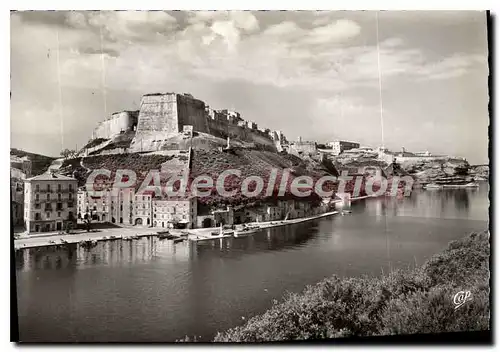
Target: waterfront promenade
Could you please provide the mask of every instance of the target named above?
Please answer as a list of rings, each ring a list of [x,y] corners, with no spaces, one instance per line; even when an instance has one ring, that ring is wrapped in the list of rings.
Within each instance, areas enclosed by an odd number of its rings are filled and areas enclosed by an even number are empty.
[[[29,248],[46,246],[59,245],[66,243],[77,243],[83,240],[94,240],[98,241],[111,240],[135,236],[139,237],[156,236],[167,229],[163,228],[159,228],[132,226],[123,226],[119,227],[94,229],[89,232],[82,230],[74,230],[72,234],[46,233],[39,233],[31,235],[24,235],[19,238],[14,240],[14,245],[15,249]],[[218,239],[225,236],[213,236],[212,233],[220,230],[219,226],[211,228],[205,228],[181,230],[177,229],[168,229],[170,234],[179,237],[183,234],[188,233],[187,239],[193,241],[201,241]],[[257,226],[260,228],[257,232],[261,230],[300,223],[337,214],[339,211],[333,211],[309,217],[295,219],[276,221],[246,223],[245,226]],[[354,201],[371,197],[369,196],[363,196],[350,199]]]
[[[338,211],[329,212],[320,214],[314,216],[295,219],[264,222],[259,222],[245,223],[244,225],[251,227],[255,226],[260,227],[254,233],[270,228],[283,226],[295,224],[309,221],[333,215],[338,214]],[[202,241],[209,240],[218,239],[229,236],[213,236],[212,232],[220,230],[217,228],[211,228],[209,229],[195,229],[189,230],[190,240],[197,241]],[[236,225],[237,227],[241,227],[243,225]]]

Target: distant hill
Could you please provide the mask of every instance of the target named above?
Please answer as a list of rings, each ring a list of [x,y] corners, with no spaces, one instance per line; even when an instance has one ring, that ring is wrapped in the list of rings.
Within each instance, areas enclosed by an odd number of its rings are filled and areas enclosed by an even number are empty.
[[[35,176],[46,172],[49,166],[56,158],[43,155],[24,151],[14,148],[10,148],[10,155],[14,155],[18,157],[22,157],[27,156],[31,160],[32,164],[32,175]]]

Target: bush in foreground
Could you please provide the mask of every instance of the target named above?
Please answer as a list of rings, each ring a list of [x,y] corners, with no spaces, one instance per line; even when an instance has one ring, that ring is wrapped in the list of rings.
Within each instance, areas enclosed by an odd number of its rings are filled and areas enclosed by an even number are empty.
[[[254,342],[317,339],[341,337],[481,330],[489,329],[490,315],[489,292],[489,258],[490,252],[488,231],[478,234],[474,233],[459,241],[452,241],[446,250],[434,256],[421,267],[411,271],[395,271],[381,278],[355,278],[341,279],[334,276],[306,289],[302,294],[288,293],[282,302],[275,301],[272,307],[263,314],[252,318],[244,325],[216,335],[215,342]],[[456,309],[452,299],[457,291],[471,290],[473,300]]]

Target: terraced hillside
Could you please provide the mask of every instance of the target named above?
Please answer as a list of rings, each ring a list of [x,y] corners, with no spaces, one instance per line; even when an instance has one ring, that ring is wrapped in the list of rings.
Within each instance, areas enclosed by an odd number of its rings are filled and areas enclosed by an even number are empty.
[[[200,203],[209,205],[240,204],[263,199],[271,172],[274,168],[277,172],[273,196],[277,196],[282,175],[285,169],[289,169],[291,175],[288,180],[286,190],[285,197],[291,197],[290,188],[294,176],[309,175],[315,180],[325,175],[336,175],[336,169],[331,165],[325,165],[312,161],[305,161],[292,155],[275,153],[266,151],[238,148],[228,152],[216,150],[193,150],[191,158],[191,166],[188,185],[198,176],[203,175],[210,176],[214,182],[211,196],[199,198]],[[190,168],[187,164],[189,157],[186,151],[180,151],[176,154],[171,151],[164,152],[119,154],[111,155],[99,155],[65,160],[61,168],[62,173],[76,177],[79,181],[79,185],[83,186],[91,171],[95,169],[106,169],[111,171],[111,179],[114,180],[116,169],[129,169],[135,171],[137,176],[136,189],[141,185],[150,170],[162,170],[167,171],[173,167],[179,168]],[[264,191],[252,199],[242,196],[240,191],[243,180],[250,176],[260,176],[264,181]],[[241,170],[241,177],[231,176],[226,179],[225,187],[228,191],[237,190],[236,196],[224,199],[216,192],[215,182],[222,172],[231,169]],[[333,189],[335,184],[326,182],[323,190]],[[311,200],[318,200],[317,196],[313,194]],[[249,189],[253,190],[254,184],[250,184]],[[166,180],[162,179],[162,185],[166,184]]]

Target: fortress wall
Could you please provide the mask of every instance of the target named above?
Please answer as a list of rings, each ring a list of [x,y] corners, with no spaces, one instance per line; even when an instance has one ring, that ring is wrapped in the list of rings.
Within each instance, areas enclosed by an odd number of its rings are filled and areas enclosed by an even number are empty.
[[[184,125],[192,125],[194,131],[208,133],[209,129],[208,127],[208,123],[205,112],[205,103],[202,101],[185,95],[177,94],[177,105],[178,127],[178,131],[182,131]]]
[[[276,147],[274,143],[268,135],[257,130],[251,130],[247,128],[236,125],[229,124],[226,122],[209,119],[208,120],[209,133],[213,135],[224,139],[228,137],[232,138],[236,138],[246,142],[253,143],[257,145],[263,145],[271,148],[275,151]]]
[[[157,132],[175,133],[179,131],[178,124],[178,114],[176,94],[174,93],[165,93],[167,94],[150,95],[146,95],[142,97],[140,110],[138,118],[137,131],[137,135],[147,134]]]
[[[110,118],[104,121],[100,122],[94,130],[92,136],[93,139],[102,138],[109,139],[113,136],[118,134],[121,132],[132,130],[133,126],[137,124],[137,117],[138,113],[134,111],[123,111],[121,112],[113,113]]]
[[[407,164],[424,162],[437,161],[444,161],[448,159],[450,157],[446,156],[425,156],[407,157],[395,156],[396,162],[399,163],[407,163]]]
[[[97,138],[109,139],[109,122],[107,121],[101,121],[103,122],[99,122],[97,126],[94,130],[92,134],[92,139],[99,139]]]

